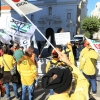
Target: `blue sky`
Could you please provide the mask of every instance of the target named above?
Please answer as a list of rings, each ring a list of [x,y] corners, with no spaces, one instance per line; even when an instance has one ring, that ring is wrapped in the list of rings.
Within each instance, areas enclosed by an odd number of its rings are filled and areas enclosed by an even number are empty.
[[[96,3],[99,2],[100,2],[100,0],[88,0],[88,5],[87,6],[88,10],[88,14],[86,15],[90,16],[92,11],[94,10],[95,6]]]

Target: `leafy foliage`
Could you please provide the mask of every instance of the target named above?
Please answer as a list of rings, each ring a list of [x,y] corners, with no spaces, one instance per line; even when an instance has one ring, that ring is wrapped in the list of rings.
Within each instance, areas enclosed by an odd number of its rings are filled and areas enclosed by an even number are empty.
[[[89,36],[90,33],[90,36],[94,34],[96,31],[97,33],[100,27],[100,23],[98,18],[96,17],[85,17],[82,22],[82,29],[85,30],[86,33],[84,34],[87,34]]]
[[[90,33],[88,31],[83,34],[88,38],[90,38]]]

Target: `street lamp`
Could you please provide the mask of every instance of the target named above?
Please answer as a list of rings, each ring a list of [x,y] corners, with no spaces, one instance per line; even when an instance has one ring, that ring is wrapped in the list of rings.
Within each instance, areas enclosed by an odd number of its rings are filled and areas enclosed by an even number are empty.
[[[73,37],[73,33],[72,28],[73,27],[72,24],[73,23],[71,19],[70,21],[70,33],[71,39]]]

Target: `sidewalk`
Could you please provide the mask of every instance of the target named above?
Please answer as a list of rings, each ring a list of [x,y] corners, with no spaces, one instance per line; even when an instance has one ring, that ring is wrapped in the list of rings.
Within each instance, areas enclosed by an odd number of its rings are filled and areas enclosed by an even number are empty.
[[[46,100],[47,97],[48,99],[49,94],[49,90],[46,90],[40,87],[36,89],[35,88],[34,95],[34,100]],[[93,96],[91,100],[100,100],[100,81],[97,81],[97,94],[94,96]],[[50,52],[48,53],[46,48],[43,52],[42,57],[44,58],[50,56]],[[15,100],[14,97],[14,95],[12,87],[10,87],[11,93],[11,100]],[[18,92],[20,95],[20,99],[18,100],[21,100],[21,87],[18,88]],[[1,100],[6,100],[6,94],[5,97],[1,98]],[[28,93],[26,93],[26,100],[28,100]],[[36,54],[38,54],[38,50],[35,50]],[[83,82],[83,84],[84,84],[84,83]]]
[[[49,90],[46,90],[40,87],[36,89],[35,88],[34,95],[34,100],[46,100],[49,96]],[[100,82],[97,82],[97,94],[90,99],[91,100],[100,100]],[[14,98],[14,94],[12,88],[13,87],[10,87],[11,93],[11,99],[9,100],[16,100]],[[18,94],[19,92],[20,96],[19,100],[21,100],[21,87],[18,88]],[[26,98],[25,96],[26,100],[28,100],[28,93],[26,93]],[[6,100],[6,94],[5,97],[1,98],[1,100]]]

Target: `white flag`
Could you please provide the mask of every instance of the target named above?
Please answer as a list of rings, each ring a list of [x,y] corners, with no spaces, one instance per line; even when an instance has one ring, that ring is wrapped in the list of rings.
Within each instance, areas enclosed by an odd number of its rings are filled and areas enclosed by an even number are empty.
[[[30,38],[21,38],[20,41],[20,45],[24,47],[24,52],[30,45]]]
[[[14,2],[11,0],[2,0],[2,1],[12,7],[19,15],[23,16],[23,12],[25,15],[36,12],[40,10],[42,10],[42,8],[40,8],[26,1],[22,0],[21,0],[18,2]]]
[[[3,43],[10,44],[11,37],[7,34],[7,32],[1,29],[0,32],[0,41]]]
[[[96,40],[92,40],[87,38],[88,37],[85,37],[88,42],[89,42],[92,47],[99,55],[100,57],[100,42]]]
[[[35,31],[35,30],[34,26],[28,23],[23,22],[15,19],[11,17],[7,17],[6,29],[9,34],[16,37],[25,38],[23,37],[28,38],[30,38],[33,34]]]
[[[44,47],[44,48],[48,48],[50,45],[47,41]],[[48,41],[50,42],[51,41],[51,37],[49,35]]]
[[[49,42],[50,45],[54,48],[55,48],[47,39],[44,35],[32,22],[23,12],[23,11],[20,10],[19,7],[16,6],[16,4],[13,4],[15,3],[10,0],[1,0],[4,1],[10,5],[16,12],[23,16],[25,16],[25,17],[35,28],[35,30],[36,28],[38,32],[43,36],[45,40]],[[27,9],[28,9],[28,8],[27,7]]]
[[[32,37],[32,41],[34,42],[34,48],[38,49],[37,43],[35,37],[35,33]]]

